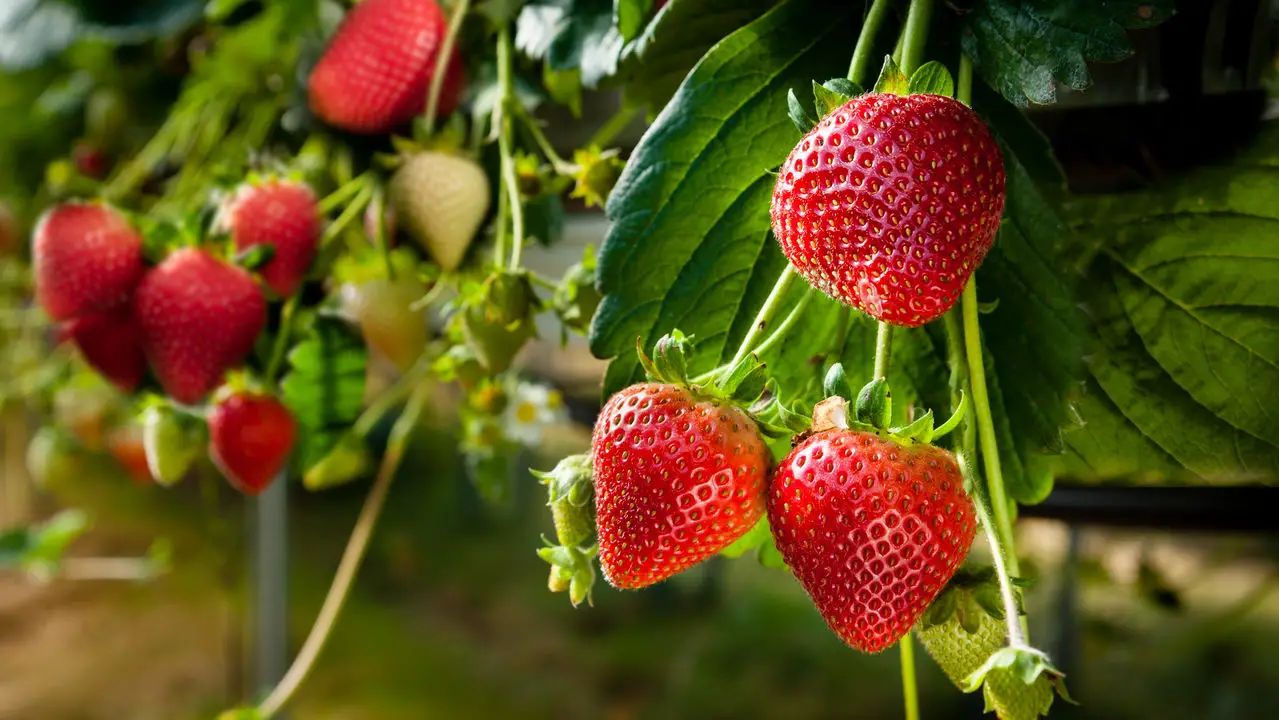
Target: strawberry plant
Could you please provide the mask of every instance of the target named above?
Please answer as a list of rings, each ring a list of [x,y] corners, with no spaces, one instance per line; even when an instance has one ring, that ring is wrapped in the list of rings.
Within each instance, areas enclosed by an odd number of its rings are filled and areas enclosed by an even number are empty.
[[[91,452],[112,455],[128,475],[157,493],[209,465],[245,496],[297,479],[310,491],[371,479],[367,497],[318,618],[288,673],[256,703],[224,717],[269,718],[289,703],[323,648],[356,575],[413,432],[426,413],[446,413],[477,497],[507,508],[539,481],[550,513],[538,556],[550,566],[547,587],[577,606],[609,602],[596,576],[617,589],[644,589],[716,558],[755,557],[801,588],[849,653],[899,650],[906,717],[917,717],[915,639],[962,692],[981,692],[997,718],[1037,718],[1068,694],[1064,675],[1028,636],[1016,527],[1018,507],[1043,501],[1059,476],[1273,482],[1279,473],[1279,424],[1266,399],[1279,387],[1279,354],[1267,325],[1278,303],[1274,243],[1279,131],[1269,122],[1233,159],[1129,193],[1076,195],[1027,108],[1090,86],[1089,64],[1131,56],[1128,31],[1156,26],[1174,14],[1170,1],[1100,3],[763,0],[277,0],[122,3],[114,14],[77,1],[56,17],[42,4],[0,21],[0,64],[21,70],[0,94],[0,108],[30,106],[42,130],[0,127],[0,250],[4,308],[1,401],[22,402],[49,420],[28,448],[32,471],[51,486]],[[590,447],[529,478],[513,462],[566,415],[560,393],[528,378],[529,347],[576,337],[607,365]],[[608,232],[559,278],[531,269],[524,252],[565,235],[565,203],[604,210]],[[604,92],[621,101],[569,154],[549,138],[542,110],[577,117]],[[57,568],[47,526],[6,534],[17,565]],[[23,44],[9,40],[44,21],[66,27]],[[617,139],[641,116],[648,127],[629,153]],[[181,53],[162,52],[181,27]]]

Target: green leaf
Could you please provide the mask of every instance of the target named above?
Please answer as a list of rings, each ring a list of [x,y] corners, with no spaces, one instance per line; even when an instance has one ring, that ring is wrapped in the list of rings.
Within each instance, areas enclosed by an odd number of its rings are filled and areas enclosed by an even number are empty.
[[[80,39],[104,41],[113,44],[137,44],[153,38],[174,35],[201,18],[205,0],[135,0],[131,2],[98,2],[94,0],[10,0],[0,4],[0,67],[12,70],[28,69],[45,63]]]
[[[82,511],[73,509],[62,511],[43,522],[27,526],[7,529],[0,533],[0,568],[11,567],[46,575],[51,574],[59,565],[68,546],[89,528],[88,516]]]
[[[1084,319],[1076,300],[1077,275],[1069,270],[1059,251],[1064,225],[1009,145],[1002,143],[1007,180],[1006,213],[994,246],[977,273],[977,286],[981,300],[998,300],[998,305],[981,319],[990,396],[1007,488],[1013,499],[1026,504],[1041,501],[1052,488],[1051,465],[1045,454],[1062,451],[1061,428],[1075,424],[1069,401],[1083,376]],[[998,139],[1004,139],[1000,127],[995,128]]]
[[[553,70],[547,63],[543,65],[543,85],[552,100],[567,107],[575,118],[580,118],[582,111],[582,89],[581,72],[578,68],[562,71]]]
[[[591,349],[599,357],[616,357],[606,374],[605,391],[609,394],[643,376],[631,350],[637,337],[654,338],[676,326],[697,337],[699,351],[690,364],[690,374],[701,374],[733,353],[785,263],[770,233],[769,204],[774,177],[769,171],[783,160],[797,140],[784,106],[787,89],[847,62],[847,37],[854,36],[861,9],[854,4],[834,13],[816,0],[792,0],[717,44],[695,68],[637,146],[607,205],[613,223],[600,254],[599,277],[604,297],[592,326]],[[802,387],[811,378],[819,391],[822,366],[808,364],[816,353],[831,352],[838,312],[834,302],[822,298],[809,305],[801,331],[773,352],[782,357],[804,356],[798,363],[767,361],[782,388]],[[808,288],[797,282],[783,300],[782,315]],[[821,27],[812,28],[811,16],[824,7]],[[795,382],[788,375],[803,375],[804,381]]]
[[[1279,413],[1270,398],[1279,380],[1279,253],[1274,238],[1279,230],[1279,124],[1269,123],[1253,149],[1228,166],[1210,168],[1138,193],[1080,199],[1071,205],[1076,241],[1086,258],[1090,280],[1087,297],[1100,344],[1090,359],[1092,401],[1081,408],[1084,422],[1121,437],[1139,439],[1140,458],[1114,454],[1124,449],[1093,433],[1067,439],[1085,464],[1112,472],[1175,477],[1169,459],[1206,479],[1233,482],[1260,480],[1273,482],[1279,474]]]
[[[776,4],[776,0],[683,0],[668,3],[648,25],[640,36],[624,47],[618,75],[625,83],[624,94],[627,102],[636,105],[647,105],[655,112],[669,101],[694,65],[720,40],[756,19]]]
[[[963,51],[974,60],[975,69],[988,82],[1016,105],[1025,106],[1028,102],[1051,103],[1056,99],[1054,80],[1076,89],[1084,89],[1091,84],[1087,61],[1114,62],[1128,58],[1132,52],[1125,30],[1152,27],[1171,16],[1174,3],[1170,0],[1125,0],[1113,2],[1064,3],[1053,0],[985,0],[961,16],[966,29],[961,34]]]
[[[288,357],[290,370],[281,383],[284,401],[298,421],[300,432],[297,457],[304,471],[325,457],[360,414],[363,402],[367,355],[362,339],[340,320],[321,316],[316,319],[305,340],[292,349]]]
[[[557,71],[580,69],[582,85],[592,88],[615,72],[623,45],[622,36],[614,25],[613,0],[543,0],[525,4],[516,22],[515,46],[534,59],[544,58],[551,69]]]
[[[653,0],[614,0],[614,21],[620,35],[624,42],[630,42],[637,37],[653,9]]]
[[[908,85],[908,92],[912,94],[930,94],[953,97],[954,93],[954,85],[952,77],[946,66],[939,62],[931,61],[921,66],[911,75]]]

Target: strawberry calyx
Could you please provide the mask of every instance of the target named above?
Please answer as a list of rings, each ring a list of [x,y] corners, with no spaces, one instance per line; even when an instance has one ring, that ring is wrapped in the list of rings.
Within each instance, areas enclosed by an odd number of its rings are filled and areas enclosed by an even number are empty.
[[[598,553],[597,545],[586,545],[593,535],[595,527],[593,473],[591,456],[587,453],[565,457],[550,472],[530,471],[548,489],[548,505],[552,510],[558,544],[554,544],[544,538],[544,547],[538,549],[538,555],[551,565],[547,587],[553,592],[568,591],[570,600],[575,607],[585,600],[591,605],[591,591],[595,581],[595,559]]]
[[[1047,655],[1041,651],[1024,645],[1004,647],[992,654],[981,667],[966,678],[961,689],[965,692],[973,692],[988,682],[997,679],[1016,679],[1028,686],[1034,684],[1042,677],[1048,680],[1059,697],[1072,704],[1078,704],[1069,694],[1064,681],[1065,674],[1053,666]]]
[[[817,116],[812,116],[792,88],[789,92],[787,100],[789,117],[802,134],[807,134],[824,118],[844,105],[854,98],[869,93],[892,94],[902,96],[914,94],[930,94],[954,97],[954,83],[949,71],[943,64],[934,61],[922,65],[908,77],[895,62],[891,55],[887,55],[876,83],[870,91],[845,78],[835,78],[822,83],[812,81],[813,106]]]
[[[828,372],[824,381],[824,388],[827,398],[814,405],[811,433],[836,428],[872,433],[892,440],[902,445],[927,444],[957,428],[968,408],[968,397],[961,391],[959,404],[954,413],[940,426],[935,426],[934,414],[930,409],[907,425],[891,426],[892,408],[890,387],[886,378],[877,378],[866,383],[854,398],[847,376],[840,363],[835,363]]]
[[[687,388],[696,398],[720,401],[742,408],[764,435],[772,437],[787,437],[807,429],[808,422],[804,415],[783,404],[780,399],[777,383],[768,376],[766,366],[755,353],[749,353],[733,364],[691,379],[688,372],[688,358],[694,347],[693,338],[676,329],[656,341],[652,358],[644,352],[641,339],[637,339],[637,352],[641,365],[651,380]]]
[[[920,620],[919,627],[925,629],[945,624],[953,618],[964,631],[970,634],[978,632],[983,618],[987,616],[1002,621],[1005,617],[995,569],[991,566],[967,567],[960,569],[929,607]],[[1025,614],[1021,596],[1017,594],[1016,599],[1019,616]]]
[[[508,326],[529,320],[532,314],[540,309],[541,303],[534,290],[529,272],[521,268],[514,270],[502,270],[494,273],[484,282],[483,293],[484,317],[488,322],[503,326]]]

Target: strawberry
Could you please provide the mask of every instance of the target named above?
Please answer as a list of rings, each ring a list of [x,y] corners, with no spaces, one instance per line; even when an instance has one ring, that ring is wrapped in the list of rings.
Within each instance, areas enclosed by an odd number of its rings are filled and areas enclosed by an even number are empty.
[[[236,251],[241,252],[256,246],[269,244],[274,247],[273,257],[258,270],[267,285],[279,296],[286,297],[295,293],[302,284],[318,250],[321,228],[317,199],[311,189],[304,184],[287,181],[269,181],[259,184],[242,185],[223,207],[221,223],[230,233]]]
[[[641,383],[617,393],[604,405],[594,428],[592,446],[598,538],[602,571],[610,583],[620,588],[638,588],[657,583],[718,553],[754,526],[764,511],[769,455],[754,421],[738,408],[719,399],[702,399],[683,386],[660,383]]]
[[[33,234],[32,247],[36,293],[40,305],[56,320],[65,320],[97,310],[105,309],[124,304],[144,273],[142,238],[121,215],[104,204],[69,202],[53,207],[40,219]]]
[[[208,415],[210,456],[231,484],[246,495],[257,495],[270,484],[285,466],[297,436],[296,422],[287,408],[273,396],[238,392],[233,392],[217,400]]]
[[[822,292],[881,321],[908,327],[918,326],[940,317],[957,301],[970,276],[993,244],[1004,204],[1004,173],[1000,149],[982,120],[967,106],[944,96],[871,93],[854,98],[828,115],[795,146],[780,171],[771,203],[772,228],[786,257],[801,275]]]
[[[161,385],[172,398],[184,404],[194,404],[219,384],[226,370],[240,363],[250,352],[265,323],[266,303],[263,293],[246,271],[216,259],[200,248],[183,248],[173,253],[143,278],[135,294],[134,311],[141,327],[143,347]]]
[[[422,310],[415,310],[411,307],[425,295],[426,287],[415,277],[401,274],[396,280],[376,278],[358,284],[348,283],[342,287],[343,310],[358,324],[367,344],[373,349],[384,355],[401,371],[407,370],[417,359],[425,347],[428,337],[427,322]]]
[[[833,631],[846,643],[868,653],[886,649],[908,632],[958,569],[972,544],[977,525],[975,506],[964,490],[960,469],[952,453],[930,445],[828,423],[815,423],[815,432],[799,442],[774,472],[768,494],[768,518],[780,553]]]
[[[990,656],[1005,645],[1006,639],[1003,622],[983,613],[977,620],[978,625],[975,632],[967,632],[957,618],[952,618],[940,624],[921,629],[916,633],[921,643],[954,684],[963,689],[967,678],[981,667]],[[1032,684],[1027,684],[1010,671],[996,672],[987,674],[982,687],[988,713],[994,711],[998,720],[1034,720],[1047,713],[1054,699],[1054,685],[1049,675],[1041,675]]]
[[[313,111],[327,123],[355,133],[370,134],[385,133],[407,123],[424,109],[438,54],[446,32],[447,19],[435,0],[365,0],[350,10],[314,69],[309,80],[309,103]],[[455,52],[447,67],[439,102],[439,112],[446,115],[456,109],[463,81],[461,60]]]
[[[86,177],[98,180],[105,178],[109,174],[111,167],[110,157],[104,149],[95,143],[82,139],[74,144],[72,150],[72,163],[78,173]]]
[[[458,155],[440,152],[420,152],[407,157],[392,179],[389,191],[399,226],[426,250],[443,270],[452,271],[460,265],[472,240],[488,212],[490,201],[489,183],[483,169],[471,159]]]
[[[103,376],[125,392],[131,392],[141,384],[147,369],[146,358],[142,348],[141,331],[130,306],[125,306],[99,311],[76,318],[65,323],[64,330],[67,336],[76,346],[86,362]]]
[[[106,447],[108,452],[135,483],[142,485],[149,485],[153,482],[144,446],[142,428],[137,425],[128,425],[113,430],[108,434]]]

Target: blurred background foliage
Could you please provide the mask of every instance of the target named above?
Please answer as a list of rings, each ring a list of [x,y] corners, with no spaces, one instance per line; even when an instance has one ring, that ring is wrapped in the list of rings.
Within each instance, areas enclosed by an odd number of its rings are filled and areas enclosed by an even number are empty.
[[[538,484],[526,473],[586,447],[581,424],[552,427],[539,455],[515,458],[510,469],[515,496],[503,511],[485,505],[466,478],[446,398],[413,444],[349,607],[292,713],[298,718],[825,718],[898,716],[900,699],[896,658],[851,653],[831,635],[797,586],[753,562],[717,560],[643,594],[597,588],[594,607],[575,610],[545,589],[545,567],[532,553],[537,536],[551,531]],[[40,584],[22,572],[0,574],[0,718],[205,718],[244,695],[249,668],[246,504],[219,487],[210,467],[199,481],[167,493],[134,484],[95,428],[99,438],[69,450],[52,484],[34,501],[3,495],[9,513],[22,501],[38,516],[62,507],[85,508],[94,525],[76,546],[80,554],[143,555],[157,536],[172,541],[172,572],[148,583],[95,582]],[[1068,672],[1079,709],[1057,704],[1054,718],[1279,718],[1279,600],[1274,537],[1067,528],[1056,522],[1026,522],[1021,541],[1038,577],[1028,594],[1035,634]],[[52,184],[68,179],[76,144],[90,138],[113,157],[129,157],[153,139],[193,71],[199,72],[209,38],[201,33],[204,0],[4,0],[0,7],[0,199],[15,219],[13,237],[0,236],[0,256],[21,245]],[[364,493],[358,485],[293,498],[291,612],[295,639],[309,628]],[[297,104],[262,79],[305,61],[306,47],[282,48],[245,33],[245,55],[220,67],[203,67],[246,95],[277,98],[268,110],[273,120]],[[577,417],[587,423],[601,371],[578,342],[561,351],[551,341],[531,350],[530,366],[578,396]],[[1118,149],[1098,164],[1079,151],[1091,138],[1056,114],[1038,118],[1054,137],[1068,174],[1106,190],[1122,185],[1133,164]],[[980,698],[958,695],[931,662],[920,658],[922,705],[927,718],[977,717]],[[567,241],[554,250],[530,251],[529,265],[560,271],[603,234],[599,216],[574,216]],[[29,428],[24,409],[4,409],[3,465],[6,483],[23,471]],[[556,116],[552,128],[573,139],[616,102],[612,93],[590,93],[581,119]],[[24,281],[5,269],[4,297],[20,298]],[[1114,96],[1132,101],[1131,78],[1119,78]],[[223,13],[242,12],[236,0],[213,0]],[[92,393],[71,402],[85,408]]]

